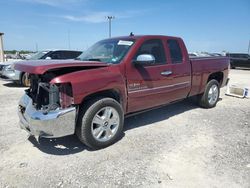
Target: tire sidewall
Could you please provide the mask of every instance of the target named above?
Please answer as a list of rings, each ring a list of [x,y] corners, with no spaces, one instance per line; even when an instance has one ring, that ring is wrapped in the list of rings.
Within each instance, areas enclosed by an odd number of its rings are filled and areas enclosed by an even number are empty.
[[[23,73],[21,77],[21,83],[23,86],[27,87],[31,84],[29,82],[30,82],[28,77],[28,73]],[[27,79],[28,81],[28,83],[26,83],[26,81]]]
[[[21,84],[22,85],[24,86],[25,82],[25,73],[22,73],[21,76],[21,82],[20,80]]]
[[[83,141],[84,143],[92,148],[97,148],[97,149],[106,147],[112,144],[118,140],[121,135],[123,128],[124,117],[122,108],[121,108],[120,104],[113,99],[109,98],[103,98],[101,99],[96,101],[92,103],[93,104],[88,106],[90,107],[86,109],[85,112],[82,117],[80,115],[81,121],[81,130],[80,134],[82,134]],[[107,106],[113,107],[118,112],[119,118],[120,120],[118,129],[114,136],[109,140],[104,142],[99,141],[94,138],[91,131],[92,121],[97,112],[104,107],[108,107]]]
[[[205,91],[203,98],[204,97],[203,99],[207,108],[210,108],[215,107],[219,99],[220,94],[220,90],[218,81],[216,80],[210,80],[207,85]],[[210,104],[208,100],[208,95],[210,88],[214,85],[216,85],[218,90],[218,96],[216,102],[214,104]]]

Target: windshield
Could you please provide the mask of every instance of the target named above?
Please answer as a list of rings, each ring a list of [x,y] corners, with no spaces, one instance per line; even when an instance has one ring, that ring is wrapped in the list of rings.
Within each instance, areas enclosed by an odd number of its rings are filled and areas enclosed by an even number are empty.
[[[31,60],[36,60],[41,59],[44,55],[48,53],[47,51],[40,51],[42,52],[38,52],[33,55],[30,59]]]
[[[109,39],[108,40],[104,40],[99,42],[95,44],[87,50],[80,55],[77,59],[79,59],[85,61],[100,61],[102,62],[116,64],[120,62],[134,43],[134,41],[130,39],[131,40],[129,40]]]

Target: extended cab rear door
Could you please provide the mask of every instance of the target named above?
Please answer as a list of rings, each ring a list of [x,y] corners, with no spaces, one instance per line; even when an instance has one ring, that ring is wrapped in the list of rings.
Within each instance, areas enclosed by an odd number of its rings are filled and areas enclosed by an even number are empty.
[[[176,54],[173,53],[178,49],[173,49],[171,52],[173,57],[171,59],[170,53],[168,41],[166,37],[148,37],[143,40],[138,42],[136,51],[131,58],[129,62],[126,63],[127,85],[128,95],[128,112],[133,112],[165,104],[180,99],[185,98],[190,90],[191,80],[191,68],[189,62],[186,61],[183,54],[181,59],[178,59],[178,63],[174,61],[174,56],[176,59]],[[149,65],[135,66],[134,62],[139,54],[150,54],[154,56],[156,61],[154,65]],[[179,42],[177,41],[177,42],[179,46]]]
[[[173,80],[173,84],[175,84],[176,85],[175,90],[176,91],[174,95],[176,100],[182,99],[186,98],[191,90],[191,86],[192,72],[191,65],[187,51],[184,43],[182,39],[173,37],[169,37],[163,42],[165,42],[168,56],[169,56],[171,65],[172,72],[171,79]]]

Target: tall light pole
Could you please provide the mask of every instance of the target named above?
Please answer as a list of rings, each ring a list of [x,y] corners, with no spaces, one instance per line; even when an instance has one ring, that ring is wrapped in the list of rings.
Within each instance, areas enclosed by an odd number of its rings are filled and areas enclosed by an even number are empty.
[[[36,42],[35,44],[36,52],[38,52],[38,43]]]
[[[0,61],[4,62],[5,61],[4,54],[3,41],[3,35],[5,34],[0,32]]]
[[[112,19],[116,18],[113,16],[107,16],[107,18],[109,22],[109,38],[111,38],[111,23]]]

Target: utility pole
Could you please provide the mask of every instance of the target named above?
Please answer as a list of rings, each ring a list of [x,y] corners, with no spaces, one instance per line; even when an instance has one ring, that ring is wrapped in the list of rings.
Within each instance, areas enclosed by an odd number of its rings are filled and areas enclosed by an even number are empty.
[[[37,41],[35,45],[36,51],[37,53],[38,51],[38,45]]]
[[[0,32],[0,61],[4,62],[5,60],[4,54],[3,41],[3,35],[5,34]]]
[[[107,18],[109,22],[109,38],[111,38],[111,23],[112,19],[116,18],[113,16],[107,16]]]

